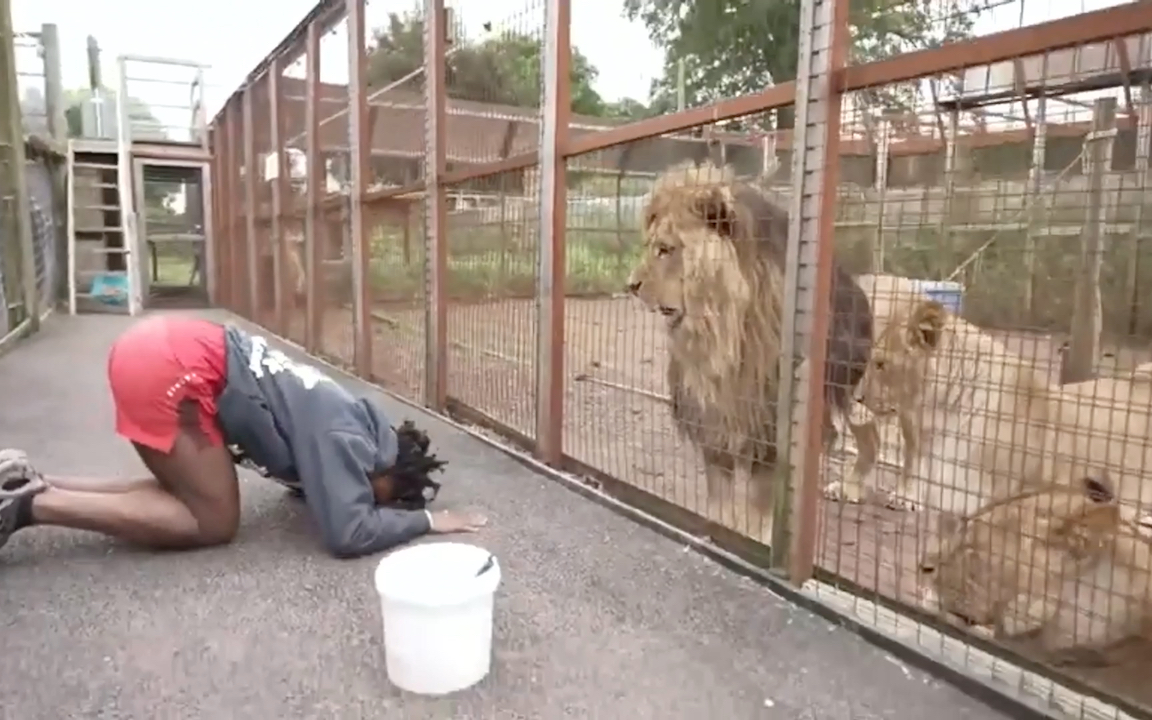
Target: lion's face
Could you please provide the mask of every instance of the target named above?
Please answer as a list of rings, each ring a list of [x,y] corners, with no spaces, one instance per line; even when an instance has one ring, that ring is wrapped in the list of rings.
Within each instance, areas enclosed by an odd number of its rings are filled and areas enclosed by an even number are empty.
[[[1038,567],[1044,574],[1057,573],[1065,562],[1074,564],[1094,557],[1102,547],[1103,539],[1116,531],[1121,513],[1109,477],[1102,471],[1044,491],[1032,491],[1010,499],[993,502],[969,519],[941,512],[935,544],[923,554],[918,567],[918,581],[922,604],[930,611],[947,613],[971,625],[992,626],[999,622],[1006,605],[1020,593],[1036,592],[1031,576]]]
[[[747,303],[748,289],[737,258],[733,240],[749,232],[731,188],[723,183],[705,182],[692,176],[693,171],[689,170],[682,175],[666,178],[663,185],[656,188],[646,209],[643,252],[628,281],[628,291],[665,318],[670,332],[679,327],[687,317],[705,317],[713,309],[727,305],[729,309],[741,307]]]
[[[898,319],[884,328],[874,343],[870,359],[863,376],[854,391],[854,399],[874,414],[881,417],[892,415],[902,408],[912,408],[919,402],[924,381],[930,370],[930,364],[939,348],[947,318],[947,310],[937,301],[926,300],[916,305],[905,321]]]
[[[665,318],[670,329],[677,327],[683,319],[687,305],[684,292],[685,278],[685,258],[683,230],[676,227],[678,221],[667,214],[661,217],[650,211],[647,219],[643,250],[639,263],[633,268],[628,281],[629,290],[649,308],[657,311]],[[693,224],[691,218],[687,218],[688,224]]]
[[[946,514],[940,518],[939,534],[934,547],[923,554],[918,567],[918,586],[922,605],[928,611],[949,614],[970,625],[985,626],[994,624],[998,607],[997,574],[990,558],[997,543],[992,539],[996,531],[989,523],[979,520],[968,522]]]

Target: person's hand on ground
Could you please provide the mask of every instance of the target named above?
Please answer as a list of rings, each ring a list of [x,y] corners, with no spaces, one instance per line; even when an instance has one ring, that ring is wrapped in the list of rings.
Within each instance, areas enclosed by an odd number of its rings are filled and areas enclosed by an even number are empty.
[[[430,512],[430,532],[438,534],[444,534],[462,532],[476,532],[487,524],[487,517],[481,514],[473,512],[464,512],[449,510]]]
[[[42,491],[47,488],[41,475],[35,468],[24,451],[16,449],[0,449],[0,500],[15,498]]]

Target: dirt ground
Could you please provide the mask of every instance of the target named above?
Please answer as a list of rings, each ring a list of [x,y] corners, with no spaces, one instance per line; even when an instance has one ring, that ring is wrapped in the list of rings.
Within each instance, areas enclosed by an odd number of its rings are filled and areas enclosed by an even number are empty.
[[[571,300],[566,303],[564,452],[588,465],[752,537],[761,536],[761,522],[746,499],[747,488],[737,488],[737,507],[709,511],[702,467],[692,447],[678,438],[670,415],[664,371],[665,337],[660,319],[627,297]],[[533,433],[536,331],[534,304],[531,299],[451,306],[449,314],[449,395],[530,437]],[[824,500],[817,562],[822,568],[870,592],[907,603],[914,603],[919,514],[886,509],[879,504],[848,505]],[[374,379],[394,392],[419,401],[422,395],[424,342],[422,306],[379,305],[374,308]],[[1139,678],[1152,653],[1141,650],[1135,665],[1076,673],[1152,703],[1152,693]],[[1029,357],[1057,377],[1060,339],[1041,334],[995,333],[1011,350]],[[323,354],[348,364],[352,359],[351,313],[345,308],[327,312],[323,335]],[[1149,352],[1111,349],[1105,351],[1101,373],[1120,372],[1152,358]],[[900,459],[898,433],[891,427],[884,429],[884,466],[879,473],[881,484],[894,483]],[[822,461],[825,483],[840,476],[854,451],[845,431],[841,448]],[[303,340],[302,316],[295,317],[289,335],[298,342]]]

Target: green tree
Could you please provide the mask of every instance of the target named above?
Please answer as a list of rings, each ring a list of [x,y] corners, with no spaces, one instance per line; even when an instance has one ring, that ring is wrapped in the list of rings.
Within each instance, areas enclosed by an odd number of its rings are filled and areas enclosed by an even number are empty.
[[[519,33],[508,33],[477,43],[458,43],[445,63],[449,96],[457,99],[525,107],[539,107],[541,97],[541,49],[539,41],[530,35]],[[388,24],[374,31],[368,63],[368,82],[370,87],[381,87],[404,78],[423,65],[423,19],[412,13],[390,13]],[[608,114],[609,107],[592,86],[599,72],[578,49],[573,48],[570,77],[571,85],[572,111],[578,114],[600,116]],[[406,90],[417,91],[423,89],[423,73],[403,85]]]
[[[665,50],[665,74],[652,85],[652,111],[667,111],[675,107],[678,62],[682,57],[685,63],[685,92],[688,105],[698,105],[753,92],[796,78],[801,0],[624,0],[624,16],[644,22],[652,39]],[[935,46],[970,35],[975,16],[988,6],[989,0],[927,0],[912,2],[889,0],[852,0],[849,19],[852,41],[851,62],[864,62],[883,58],[915,49]],[[875,106],[908,107],[918,98],[919,84],[913,83],[863,94],[864,103]],[[792,127],[791,111],[779,114],[780,127]]]
[[[604,116],[608,117],[625,119],[630,120],[636,120],[651,116],[653,114],[651,109],[643,103],[635,99],[629,97],[625,97],[615,102],[606,103]]]

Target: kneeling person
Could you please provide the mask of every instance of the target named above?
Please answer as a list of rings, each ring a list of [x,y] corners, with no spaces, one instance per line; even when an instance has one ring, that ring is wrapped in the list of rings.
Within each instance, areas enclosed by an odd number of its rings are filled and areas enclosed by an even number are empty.
[[[440,488],[429,476],[445,464],[428,452],[429,438],[408,421],[395,430],[372,400],[355,396],[314,367],[298,363],[239,328],[176,315],[156,315],[134,324],[114,344],[108,359],[108,376],[116,409],[116,432],[131,442],[153,477],[137,480],[43,478],[20,451],[0,451],[0,546],[16,531],[35,525],[53,525],[99,532],[149,547],[183,549],[228,543],[237,533],[240,508],[236,463],[251,466],[303,496],[328,551],[339,557],[354,557],[385,550],[428,532],[474,531],[487,522],[482,516],[445,511],[430,513],[423,509]]]

